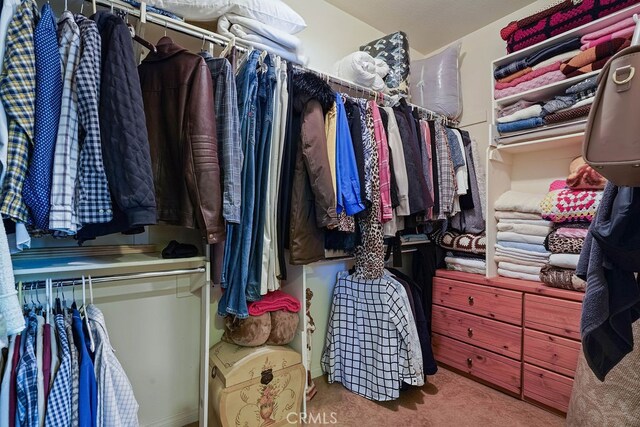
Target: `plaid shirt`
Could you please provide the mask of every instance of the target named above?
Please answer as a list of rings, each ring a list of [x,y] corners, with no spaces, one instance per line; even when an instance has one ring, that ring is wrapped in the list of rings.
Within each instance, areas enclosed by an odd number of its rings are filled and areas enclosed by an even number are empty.
[[[226,58],[215,58],[206,51],[199,54],[204,58],[209,69],[214,83],[215,93],[215,107],[219,156],[222,160],[223,184],[223,215],[227,222],[240,223],[241,201],[242,194],[241,179],[242,168],[244,156],[242,151],[241,142],[239,117],[235,77],[231,65]]]
[[[591,98],[595,96],[597,91],[597,88],[591,88],[584,91],[580,92],[576,95],[576,103],[583,100]]]
[[[455,173],[445,128],[441,121],[435,121],[436,148],[436,154],[438,166],[439,180],[439,215],[438,219],[446,219],[452,212],[453,202],[456,192],[456,186]]]
[[[35,21],[38,14],[37,6],[34,0],[25,0],[18,7],[15,15],[8,28],[6,49],[4,59],[4,64],[0,81],[0,94],[6,113],[8,121],[8,153],[6,174],[3,185],[2,198],[0,213],[18,223],[29,223],[28,211],[22,196],[23,186],[27,171],[29,158],[29,152],[33,143],[35,91],[35,66],[34,37]]]
[[[417,386],[424,385],[422,353],[415,323],[411,312],[408,297],[402,285],[386,273],[382,278],[373,280],[361,279],[342,271],[334,289],[325,348],[321,361],[323,370],[329,374],[329,382],[339,381],[351,391],[372,400],[381,401],[398,399],[401,382]]]
[[[101,39],[95,22],[81,15],[76,15],[75,19],[80,31],[81,43],[81,53],[76,74],[77,84],[79,121],[84,139],[80,141],[81,150],[79,155],[78,176],[78,184],[76,188],[76,199],[79,224],[107,223],[113,218],[109,187],[103,164],[98,111],[101,73]]]
[[[87,310],[95,343],[94,363],[98,387],[97,427],[119,427],[138,426],[137,414],[139,406],[134,396],[132,387],[121,365],[116,357],[110,342],[103,313],[95,306],[91,304],[87,306]]]
[[[58,46],[56,22],[50,5],[46,3],[42,10],[42,16],[35,29],[34,38],[36,66],[36,83],[34,135],[34,147],[23,189],[23,197],[31,212],[34,225],[37,229],[46,230],[49,226],[49,220],[51,177],[54,151],[56,142],[62,92],[61,62]]]
[[[76,75],[80,57],[80,31],[70,11],[64,11],[58,22],[58,36],[63,68],[63,86],[61,112],[58,130],[58,136],[55,149],[52,180],[50,217],[49,228],[64,234],[72,235],[76,233],[78,224],[75,206],[75,186],[77,175],[78,153],[79,149],[78,130],[79,126],[78,117],[78,97]]]
[[[45,427],[69,426],[71,422],[71,358],[69,342],[66,334],[65,323],[63,315],[59,314],[55,316],[56,329],[60,348],[60,365],[56,374],[47,402],[47,408],[45,422]]]
[[[28,324],[25,334],[24,352],[21,357],[17,370],[16,390],[17,402],[17,417],[16,424],[21,426],[34,427],[38,427],[39,423],[38,412],[38,369],[35,348],[35,344],[38,325],[38,320],[35,312],[30,312],[28,319]]]
[[[70,384],[71,394],[71,423],[67,425],[73,427],[79,427],[79,377],[80,373],[79,362],[79,354],[74,339],[72,325],[72,315],[67,313],[64,317],[64,324],[69,344],[70,354],[71,380]]]
[[[528,67],[527,57],[522,59],[517,60],[504,66],[494,69],[494,79],[499,80],[505,78],[515,73]]]

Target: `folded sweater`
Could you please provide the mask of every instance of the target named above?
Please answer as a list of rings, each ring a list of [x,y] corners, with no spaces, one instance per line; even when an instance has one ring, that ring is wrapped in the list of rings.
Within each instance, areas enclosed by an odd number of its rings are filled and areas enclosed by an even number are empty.
[[[497,123],[507,123],[525,119],[536,117],[540,116],[542,110],[542,106],[538,104],[533,105],[528,107],[517,111],[507,116],[504,116],[497,119]]]
[[[519,84],[515,87],[511,87],[501,90],[495,90],[494,95],[495,99],[499,99],[518,94],[526,91],[531,90],[557,82],[566,79],[565,75],[561,70],[548,72],[533,79]]]

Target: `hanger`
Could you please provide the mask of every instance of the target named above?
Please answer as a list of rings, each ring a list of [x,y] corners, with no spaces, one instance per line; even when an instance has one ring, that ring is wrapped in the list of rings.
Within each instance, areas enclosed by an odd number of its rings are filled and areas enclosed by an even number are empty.
[[[82,279],[82,305],[79,311],[81,315],[82,319],[85,323],[85,326],[90,343],[90,351],[93,353],[95,350],[95,344],[91,330],[89,322],[89,316],[86,309],[86,294],[85,281],[85,277],[83,274]]]
[[[202,41],[201,52],[205,52],[205,47],[206,39],[204,34],[202,34]]]
[[[167,35],[167,29],[168,23],[165,19],[164,25],[165,23],[164,28],[164,37],[168,36]]]
[[[231,35],[229,42],[228,42],[226,47],[221,52],[219,57],[221,58],[225,58],[230,52],[233,47],[235,47],[236,43],[236,39],[235,35]],[[204,34],[203,37],[204,39]]]

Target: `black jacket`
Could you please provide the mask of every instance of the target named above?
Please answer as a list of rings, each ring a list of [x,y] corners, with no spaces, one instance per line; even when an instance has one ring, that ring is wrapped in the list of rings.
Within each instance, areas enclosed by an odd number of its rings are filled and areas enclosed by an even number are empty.
[[[156,202],[145,116],[141,90],[130,32],[122,19],[106,11],[100,11],[91,17],[97,24],[102,43],[102,64],[99,112],[103,160],[112,198],[115,219],[109,223],[90,225],[80,230],[77,236],[81,241],[112,233],[129,231],[147,225],[156,224]]]

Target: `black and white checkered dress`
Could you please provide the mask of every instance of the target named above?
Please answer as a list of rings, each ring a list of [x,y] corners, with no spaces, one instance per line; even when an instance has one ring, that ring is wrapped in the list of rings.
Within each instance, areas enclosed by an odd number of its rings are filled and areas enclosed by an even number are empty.
[[[355,393],[375,401],[385,401],[398,399],[401,382],[416,386],[423,386],[424,380],[422,354],[416,327],[410,308],[409,299],[403,286],[386,273],[382,278],[373,280],[361,279],[346,272],[341,272],[335,285],[325,348],[321,361],[323,370],[329,375],[329,382],[339,381],[347,388]]]

